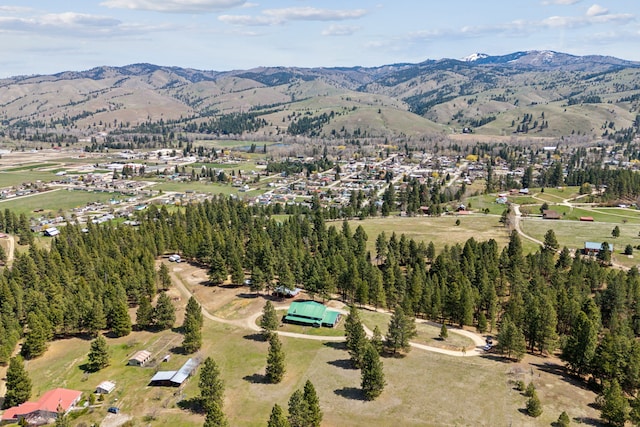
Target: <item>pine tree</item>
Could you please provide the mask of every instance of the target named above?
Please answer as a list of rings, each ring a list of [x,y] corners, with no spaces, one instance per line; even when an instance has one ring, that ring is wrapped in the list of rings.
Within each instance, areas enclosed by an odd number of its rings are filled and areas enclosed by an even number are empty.
[[[221,406],[217,402],[213,401],[210,407],[207,412],[207,413],[203,427],[228,427],[228,422],[223,412]]]
[[[346,346],[353,364],[355,368],[360,368],[365,347],[368,342],[363,326],[356,308],[352,305],[345,321]]]
[[[196,323],[198,322],[194,319],[185,319],[185,323],[183,328],[184,332],[184,336],[182,344],[183,349],[187,354],[193,353],[197,351],[201,348],[202,344],[202,339],[201,326]]]
[[[168,268],[166,264],[162,263],[158,271],[158,277],[159,289],[164,291],[168,290],[171,286],[171,282],[172,283]]]
[[[186,353],[193,353],[199,350],[202,345],[202,338],[201,329],[203,325],[203,316],[201,307],[193,296],[189,300],[186,307],[184,321],[182,327],[184,335],[182,346]]]
[[[371,339],[371,343],[379,355],[383,352],[384,344],[381,332],[378,326],[379,325],[375,325],[373,332],[373,335]]]
[[[381,394],[385,385],[383,366],[378,353],[371,344],[365,348],[361,371],[361,386],[366,399],[369,400],[373,400]]]
[[[224,383],[220,376],[220,370],[216,363],[211,357],[207,357],[204,361],[200,373],[199,382],[200,398],[203,408],[209,408],[211,402],[216,402],[220,407],[223,403],[224,389]]]
[[[315,388],[309,379],[307,380],[304,387],[303,396],[304,400],[306,403],[306,412],[305,416],[306,426],[313,427],[319,427],[321,423],[323,416],[320,406],[319,399],[316,392]]]
[[[498,342],[498,350],[502,353],[506,353],[509,358],[513,356],[516,360],[520,360],[526,351],[526,345],[525,338],[521,330],[506,316],[503,321],[499,332],[497,336]]]
[[[21,353],[24,358],[29,359],[37,357],[41,355],[46,351],[47,345],[47,333],[42,321],[40,315],[34,312],[30,312],[27,319],[28,330],[25,336],[25,339],[21,349]]]
[[[225,261],[220,252],[215,252],[211,258],[211,263],[209,273],[209,279],[211,283],[215,285],[219,285],[223,283],[227,278],[228,273],[226,266]]]
[[[119,300],[114,302],[111,321],[111,330],[116,337],[128,336],[131,331],[131,320],[129,316],[126,303],[123,301]]]
[[[151,328],[154,324],[154,311],[150,301],[147,296],[142,296],[139,301],[139,305],[136,314],[136,323],[137,327],[141,330],[145,330]]]
[[[304,398],[304,394],[303,391],[298,389],[299,390],[294,391],[289,400],[288,405],[288,410],[289,414],[288,419],[291,427],[307,427],[306,420],[307,407],[307,403]]]
[[[105,329],[107,325],[106,318],[104,312],[102,301],[98,298],[92,303],[92,308],[88,314],[86,325],[87,330],[91,336],[96,336],[99,331]]]
[[[101,334],[96,339],[91,342],[90,351],[88,355],[88,364],[89,370],[93,371],[97,371],[106,367],[109,366],[109,353],[107,343],[105,339]]]
[[[615,379],[606,386],[602,397],[601,414],[601,418],[612,426],[623,427],[630,411],[629,404],[617,380]]]
[[[448,332],[447,328],[445,324],[442,324],[440,331],[439,336],[440,339],[445,340],[448,338]]]
[[[285,355],[279,338],[277,334],[271,334],[269,337],[269,349],[267,358],[266,377],[268,382],[274,384],[279,383],[282,379],[285,373]]]
[[[570,423],[570,419],[568,415],[564,410],[560,415],[556,423],[556,427],[569,427]]]
[[[290,427],[289,422],[283,412],[282,408],[278,404],[274,404],[267,426],[268,427]]]
[[[202,326],[204,321],[202,313],[202,309],[195,297],[191,296],[188,301],[185,311],[185,318],[183,324],[183,328],[187,322],[187,319],[192,320],[200,327]]]
[[[532,396],[529,398],[526,404],[526,410],[528,415],[532,417],[539,417],[542,413],[542,407],[539,399],[534,389]]]
[[[9,366],[6,375],[6,392],[3,404],[3,408],[5,409],[19,405],[25,402],[30,398],[32,385],[31,381],[24,367],[23,359],[20,356],[10,358]]]
[[[409,340],[417,335],[416,325],[414,319],[405,315],[402,307],[398,305],[395,309],[390,321],[387,334],[385,340],[385,344],[388,350],[394,354],[396,354],[399,349],[407,352],[411,349]]]
[[[260,326],[262,329],[264,336],[267,337],[274,331],[278,329],[279,323],[276,311],[271,301],[267,301],[264,306],[263,311],[262,317],[260,321]]]
[[[175,308],[169,296],[165,292],[161,292],[159,296],[156,306],[154,310],[154,314],[155,324],[158,329],[163,330],[172,328],[175,322],[176,318],[175,312]]]

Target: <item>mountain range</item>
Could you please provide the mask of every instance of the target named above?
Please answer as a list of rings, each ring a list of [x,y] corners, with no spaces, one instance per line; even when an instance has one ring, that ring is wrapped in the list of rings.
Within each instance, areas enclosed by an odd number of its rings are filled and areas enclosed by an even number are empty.
[[[477,53],[462,59],[427,60],[418,64],[404,63],[370,67],[320,68],[268,67],[220,72],[144,64],[134,64],[121,67],[102,66],[83,71],[68,71],[50,75],[19,76],[0,80],[0,115],[3,133],[15,129],[61,132],[83,136],[162,121],[174,123],[178,131],[192,132],[203,122],[231,114],[260,117],[260,125],[247,128],[244,132],[266,137],[290,134],[329,138],[422,136],[461,133],[508,137],[518,136],[558,138],[576,134],[596,138],[618,136],[637,126],[640,103],[640,63],[607,56],[577,56],[551,51],[525,51],[498,56]],[[290,126],[303,120],[305,126]]]

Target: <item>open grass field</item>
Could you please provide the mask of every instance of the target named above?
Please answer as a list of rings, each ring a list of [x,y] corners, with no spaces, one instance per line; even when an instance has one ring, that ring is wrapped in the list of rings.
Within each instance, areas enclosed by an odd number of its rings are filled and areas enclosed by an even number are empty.
[[[8,172],[4,171],[0,171],[0,188],[17,186],[26,183],[33,183],[37,181],[46,182],[50,182],[59,178],[55,174],[50,172],[28,171]]]
[[[548,373],[550,360],[531,357],[531,365],[504,363],[501,358],[485,357],[461,358],[414,350],[403,358],[383,358],[387,386],[382,395],[372,403],[362,400],[360,392],[360,371],[351,368],[343,344],[282,337],[288,370],[282,383],[274,385],[263,382],[268,344],[244,330],[206,321],[203,332],[204,344],[199,357],[211,356],[219,365],[225,384],[224,410],[232,426],[265,426],[274,402],[286,408],[289,396],[309,378],[316,388],[324,415],[323,426],[438,426],[447,425],[492,426],[509,424],[523,426],[549,425],[565,409],[572,417],[597,418],[597,412],[586,405],[596,397],[592,393],[577,387],[556,374]],[[124,414],[133,416],[135,425],[164,426],[202,426],[203,417],[181,409],[178,403],[182,398],[188,399],[197,396],[197,376],[189,380],[183,389],[147,386],[156,369],[125,366],[127,357],[136,350],[149,347],[161,356],[165,353],[154,348],[169,341],[176,333],[168,331],[157,334],[135,332],[126,338],[108,340],[112,353],[111,366],[97,373],[85,375],[80,367],[86,360],[89,341],[73,339],[54,342],[45,356],[26,364],[31,378],[36,379],[35,396],[50,387],[63,386],[90,392],[101,380],[108,379],[117,381],[116,391],[105,400],[103,406],[76,420],[88,424],[102,421],[109,405],[120,405]],[[540,419],[533,419],[521,413],[527,399],[514,389],[512,382],[525,377],[527,381],[534,377],[544,411]],[[188,356],[174,354],[171,361],[162,365],[160,369],[176,369]],[[154,414],[157,419],[144,418]],[[527,374],[534,368],[534,376]]]
[[[523,232],[531,236],[540,240],[544,240],[544,234],[550,229],[554,231],[560,247],[566,246],[571,249],[582,249],[585,241],[602,242],[606,241],[614,245],[613,259],[623,265],[630,266],[637,265],[639,262],[622,254],[626,245],[630,244],[635,247],[640,244],[640,239],[638,236],[640,229],[640,224],[615,224],[600,222],[556,221],[549,221],[531,218],[528,218],[521,221],[521,228]],[[620,229],[620,237],[614,239],[611,234],[612,230],[617,225]]]
[[[399,236],[404,233],[408,237],[418,241],[433,242],[438,252],[446,245],[450,246],[456,243],[463,243],[472,237],[479,241],[495,239],[500,247],[506,245],[508,241],[508,232],[499,222],[499,216],[481,214],[477,213],[469,216],[421,217],[404,217],[370,218],[362,221],[358,220],[350,221],[351,229],[355,230],[358,226],[362,226],[368,236],[367,249],[375,255],[375,239],[383,230],[389,238],[394,231]],[[456,219],[460,219],[460,226],[455,226]]]
[[[10,172],[27,171],[44,168],[50,167],[58,165],[58,163],[36,163],[32,164],[16,167],[9,168],[4,170],[6,172]]]
[[[418,343],[451,350],[458,350],[462,348],[471,349],[475,347],[473,341],[469,338],[457,333],[453,330],[449,330],[448,338],[444,341],[439,339],[440,327],[432,324],[420,321],[416,326],[418,334],[412,341]],[[376,325],[380,330],[382,335],[385,336],[388,330],[388,324],[390,320],[390,315],[383,313],[375,312],[368,310],[359,310],[359,314],[363,324],[372,331]]]
[[[501,215],[502,213],[507,207],[506,205],[496,203],[497,195],[492,195],[482,194],[484,195],[473,196],[466,199],[467,206],[471,205],[470,209],[477,211],[484,211],[485,209],[489,209],[489,213],[495,215]]]
[[[249,195],[253,194],[250,192],[243,193],[239,192],[240,188],[234,187],[230,185],[226,185],[207,182],[162,182],[152,186],[154,190],[170,191],[179,192],[184,192],[188,190],[194,191],[200,193],[221,194],[228,195],[232,194]]]
[[[121,193],[98,193],[83,191],[52,190],[42,193],[4,200],[0,202],[0,209],[9,209],[13,211],[17,214],[25,213],[28,217],[32,215],[36,215],[33,211],[37,209],[46,209],[37,215],[41,215],[48,213],[56,214],[60,210],[66,210],[84,206],[88,203],[93,202],[106,202],[113,198],[118,198]]]

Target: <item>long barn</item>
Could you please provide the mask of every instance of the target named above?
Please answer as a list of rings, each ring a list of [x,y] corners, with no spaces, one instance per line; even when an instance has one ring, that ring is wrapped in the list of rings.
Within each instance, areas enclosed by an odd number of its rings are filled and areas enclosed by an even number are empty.
[[[288,310],[287,315],[283,318],[284,322],[289,323],[318,327],[322,326],[329,327],[333,327],[338,323],[340,316],[339,312],[327,309],[327,307],[320,303],[313,301],[302,301],[298,302],[292,302]]]

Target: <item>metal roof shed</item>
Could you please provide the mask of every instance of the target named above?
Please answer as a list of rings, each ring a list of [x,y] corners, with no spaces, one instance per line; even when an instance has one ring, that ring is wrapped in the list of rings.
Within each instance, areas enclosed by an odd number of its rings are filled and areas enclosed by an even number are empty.
[[[110,381],[102,381],[96,388],[96,393],[101,394],[108,394],[112,392],[115,389],[116,385],[114,382]]]

